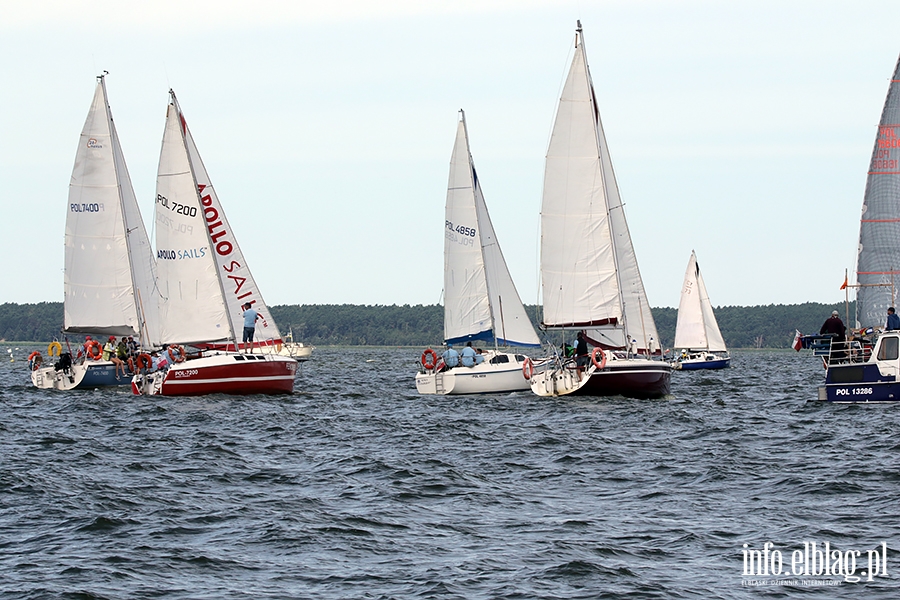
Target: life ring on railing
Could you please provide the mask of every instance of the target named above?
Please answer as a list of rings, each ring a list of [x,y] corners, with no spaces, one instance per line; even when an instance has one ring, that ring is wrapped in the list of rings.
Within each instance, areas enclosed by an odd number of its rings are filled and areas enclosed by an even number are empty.
[[[144,353],[138,355],[136,361],[136,365],[138,370],[148,368],[152,365],[152,360],[151,355]]]
[[[436,352],[430,348],[428,348],[422,353],[421,358],[421,364],[426,370],[430,370],[434,369],[437,363],[438,357]]]
[[[48,346],[47,351],[49,356],[53,357],[60,356],[62,349],[62,345],[57,341],[52,341]]]
[[[601,370],[606,367],[607,360],[607,356],[604,350],[599,347],[595,347],[591,355],[591,360],[594,365],[597,369]],[[602,360],[598,363],[596,356],[598,352],[602,354]]]
[[[31,370],[35,370],[39,369],[42,364],[42,356],[40,352],[34,351],[28,356],[28,361],[31,367]]]
[[[167,351],[168,355],[173,362],[178,363],[185,361],[185,354],[184,350],[181,346],[177,345],[170,345]],[[177,358],[173,351],[177,351],[178,355]]]
[[[102,348],[99,342],[95,340],[89,340],[84,344],[86,356],[90,359],[95,360],[99,360],[102,355]]]
[[[533,377],[535,371],[533,362],[530,357],[526,357],[523,363],[522,369],[523,375],[525,379],[530,381]]]

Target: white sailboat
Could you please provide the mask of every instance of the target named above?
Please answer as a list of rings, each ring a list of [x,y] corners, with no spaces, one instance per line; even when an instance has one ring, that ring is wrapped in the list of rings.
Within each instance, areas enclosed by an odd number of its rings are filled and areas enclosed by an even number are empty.
[[[49,346],[48,353],[61,354],[56,364],[37,368],[31,372],[32,383],[38,388],[63,390],[129,384],[130,377],[117,377],[113,362],[100,359],[100,346],[108,336],[133,336],[150,346],[158,341],[159,330],[155,312],[155,264],[148,236],[142,220],[108,102],[104,75],[99,76],[93,100],[80,137],[69,188],[65,236],[64,307],[64,334],[90,334],[97,339],[73,352],[67,338],[65,348],[57,342]]]
[[[445,211],[444,244],[444,335],[446,344],[460,346],[468,342],[481,341],[492,345],[476,365],[447,368],[430,348],[423,353],[421,370],[416,376],[417,390],[423,394],[467,394],[527,390],[529,385],[522,372],[527,357],[520,353],[502,352],[498,346],[540,347],[540,343],[511,278],[490,219],[470,151],[464,112],[461,110],[451,163]]]
[[[136,375],[132,384],[135,393],[171,395],[285,393],[292,391],[297,361],[275,352],[282,342],[276,325],[251,274],[197,149],[174,93],[170,89],[170,99],[158,170],[155,212],[161,342],[169,346],[168,353],[174,363],[169,369]],[[242,306],[249,302],[262,317],[255,324],[254,344],[244,346],[237,334],[243,330]],[[193,356],[182,349],[188,345],[205,351]]]
[[[716,369],[727,368],[730,364],[730,357],[716,320],[705,284],[695,254],[693,250],[685,274],[678,311],[674,347],[680,353],[676,358],[675,368],[683,370]]]
[[[554,367],[535,373],[531,380],[531,389],[540,396],[575,394],[596,395],[622,395],[632,397],[660,397],[669,393],[672,366],[651,357],[660,353],[657,332],[640,274],[600,117],[586,56],[580,20],[576,32],[575,53],[561,96],[547,154],[541,215],[541,265],[543,308],[543,327],[549,330],[576,331],[584,331],[585,337],[595,348],[590,357],[580,357],[581,364],[558,357]]]

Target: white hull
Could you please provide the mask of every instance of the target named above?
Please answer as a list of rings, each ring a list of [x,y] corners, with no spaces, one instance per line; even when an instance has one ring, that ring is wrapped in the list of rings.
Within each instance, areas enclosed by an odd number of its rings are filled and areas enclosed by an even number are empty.
[[[40,389],[49,389],[66,390],[91,388],[120,385],[127,385],[130,381],[130,376],[121,376],[117,379],[115,375],[115,365],[110,361],[97,360],[73,365],[66,371],[56,371],[53,366],[41,368],[31,372],[31,379],[34,386]]]
[[[516,354],[487,352],[485,362],[473,367],[460,366],[441,372],[421,372],[416,375],[416,385],[419,394],[475,394],[508,392],[528,390],[530,386],[523,373],[524,355]],[[491,364],[491,360],[497,361]]]
[[[278,355],[294,358],[295,360],[302,361],[308,360],[311,356],[314,346],[307,346],[301,343],[284,342]]]

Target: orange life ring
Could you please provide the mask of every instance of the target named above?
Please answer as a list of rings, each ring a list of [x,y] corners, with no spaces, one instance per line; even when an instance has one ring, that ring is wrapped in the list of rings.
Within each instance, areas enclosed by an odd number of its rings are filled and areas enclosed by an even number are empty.
[[[47,350],[48,356],[52,357],[56,356],[60,356],[62,351],[62,345],[57,341],[52,341],[48,346]]]
[[[37,370],[41,367],[43,358],[40,352],[34,351],[29,355],[28,360],[32,371]]]
[[[535,369],[534,368],[533,362],[530,357],[526,357],[523,363],[522,369],[523,375],[525,379],[530,381],[533,377]]]
[[[136,365],[139,370],[150,367],[152,364],[152,360],[151,355],[144,353],[138,355],[136,361]]]
[[[427,370],[431,370],[435,368],[438,358],[437,353],[429,347],[423,352],[420,360],[423,367]]]
[[[596,368],[602,370],[606,365],[607,361],[607,357],[604,351],[599,347],[595,347],[591,355],[591,360]],[[602,360],[598,363],[596,356],[598,352],[602,354]]]
[[[178,363],[185,361],[185,353],[182,347],[178,345],[170,345],[167,351],[168,355],[173,362]],[[178,354],[177,359],[172,350],[177,350]]]
[[[102,348],[99,342],[95,340],[89,340],[84,345],[86,354],[89,359],[95,360],[99,360],[102,355]]]

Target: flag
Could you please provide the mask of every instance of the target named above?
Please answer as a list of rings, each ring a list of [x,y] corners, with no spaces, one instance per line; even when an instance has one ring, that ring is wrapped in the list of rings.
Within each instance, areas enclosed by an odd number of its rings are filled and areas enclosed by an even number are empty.
[[[802,335],[799,330],[795,330],[795,336],[792,344],[792,348],[799,352],[802,348]]]
[[[845,280],[842,285],[841,284],[840,290],[843,290],[847,288],[848,286],[848,278],[846,274],[845,276]]]

